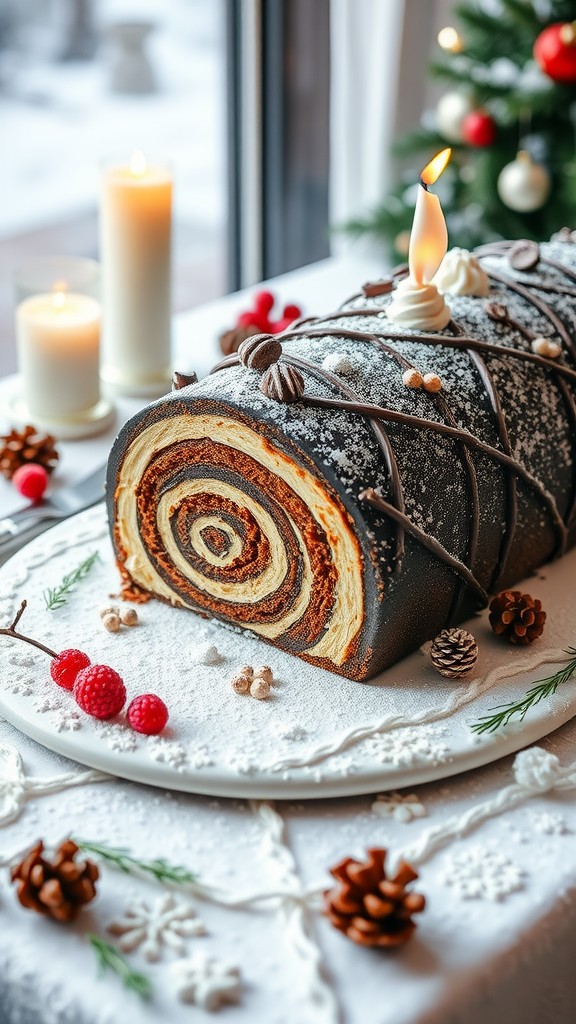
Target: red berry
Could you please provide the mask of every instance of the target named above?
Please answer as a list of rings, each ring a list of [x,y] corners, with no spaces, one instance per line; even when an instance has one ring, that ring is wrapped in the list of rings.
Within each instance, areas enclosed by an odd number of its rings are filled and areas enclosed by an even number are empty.
[[[492,145],[496,139],[497,131],[496,125],[492,117],[487,111],[479,109],[471,112],[464,118],[461,129],[464,141],[473,146],[478,147],[487,147]]]
[[[274,305],[274,296],[269,290],[261,290],[254,296],[254,306],[257,311],[266,315],[271,311]]]
[[[40,500],[46,491],[48,484],[48,474],[45,468],[38,464],[32,463],[28,463],[19,467],[13,475],[12,481],[17,490],[25,497],[35,502]]]
[[[288,328],[293,322],[293,318],[289,317],[282,317],[277,321],[272,324],[272,329],[271,333],[276,334],[280,333]]]
[[[56,684],[68,690],[72,690],[77,676],[79,672],[90,665],[90,659],[86,654],[76,649],[66,649],[53,658],[50,665],[50,673],[53,680]]]
[[[125,687],[121,677],[114,669],[105,665],[92,665],[81,670],[77,675],[73,690],[75,699],[80,708],[93,717],[100,719],[110,719],[120,712],[125,703],[126,695]]]
[[[161,732],[168,720],[169,714],[168,709],[163,701],[157,696],[153,694],[143,694],[133,699],[127,710],[127,718],[129,723],[134,730],[145,735],[155,735]]]
[[[302,314],[300,307],[295,304],[287,304],[283,310],[282,318],[291,321],[298,319]]]

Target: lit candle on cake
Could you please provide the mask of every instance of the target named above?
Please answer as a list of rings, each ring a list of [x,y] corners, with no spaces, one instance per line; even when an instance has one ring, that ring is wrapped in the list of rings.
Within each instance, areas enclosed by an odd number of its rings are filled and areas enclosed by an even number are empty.
[[[451,149],[447,148],[436,155],[424,169],[421,174],[409,247],[409,276],[399,284],[388,310],[389,319],[408,327],[428,331],[443,330],[452,316],[450,310],[436,286],[431,282],[446,253],[448,241],[446,224],[438,196],[429,191],[429,186],[434,184],[447,165],[451,155]]]
[[[172,176],[168,166],[148,163],[143,153],[135,152],[127,165],[111,165],[104,171],[101,196],[101,246],[103,269],[103,297],[105,313],[102,378],[118,391],[127,394],[151,395],[164,393],[170,386],[171,246]]]
[[[40,421],[49,421],[54,425],[61,421],[64,428],[67,422],[70,427],[62,436],[71,436],[90,432],[90,421],[97,427],[99,422],[94,412],[100,400],[99,377],[99,366],[101,311],[100,303],[93,297],[68,290],[63,282],[57,282],[52,292],[32,294],[17,305],[15,318],[19,364],[22,376],[24,397],[30,414]],[[83,420],[89,428],[83,430]]]

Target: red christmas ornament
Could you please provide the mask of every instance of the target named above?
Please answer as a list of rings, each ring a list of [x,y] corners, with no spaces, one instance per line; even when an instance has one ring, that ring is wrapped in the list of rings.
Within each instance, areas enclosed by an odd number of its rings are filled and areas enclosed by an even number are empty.
[[[543,72],[554,81],[566,84],[576,84],[576,22],[571,23],[556,23],[549,26],[540,33],[534,45],[533,52],[536,61]]]
[[[485,110],[479,109],[471,112],[465,117],[462,123],[462,139],[469,145],[476,147],[487,147],[492,145],[495,141],[497,132],[496,125],[491,115]]]

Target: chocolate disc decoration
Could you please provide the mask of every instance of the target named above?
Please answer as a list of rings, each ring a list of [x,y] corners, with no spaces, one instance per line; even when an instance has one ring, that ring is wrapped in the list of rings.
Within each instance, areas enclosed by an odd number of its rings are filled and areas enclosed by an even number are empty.
[[[512,268],[519,271],[531,271],[538,265],[540,258],[540,252],[538,244],[531,240],[520,240],[512,246],[508,255],[509,262]]]

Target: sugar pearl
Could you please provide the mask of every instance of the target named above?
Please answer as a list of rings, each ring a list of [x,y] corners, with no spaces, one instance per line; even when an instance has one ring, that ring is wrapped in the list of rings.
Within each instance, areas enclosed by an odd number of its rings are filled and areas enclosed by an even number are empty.
[[[135,626],[138,622],[138,616],[137,611],[133,608],[127,608],[121,616],[121,620],[123,624],[130,627]]]
[[[423,378],[419,371],[413,368],[411,369],[407,369],[402,375],[402,379],[405,386],[412,389],[420,389],[423,385]]]
[[[114,613],[110,612],[102,617],[102,622],[106,630],[110,632],[115,633],[119,631],[120,627],[120,619],[118,615]]]
[[[110,607],[105,607],[100,610],[99,614],[101,619],[108,615],[114,615],[119,617],[120,613],[119,607],[115,606],[108,606]]]
[[[264,700],[270,695],[270,685],[268,681],[261,677],[255,677],[250,686],[250,692],[251,696],[259,700]]]
[[[269,684],[271,684],[273,679],[273,674],[272,669],[268,666],[259,666],[254,669],[254,676],[260,678],[264,680]]]
[[[237,674],[231,681],[232,690],[239,694],[246,694],[250,691],[251,685],[251,680],[250,676],[243,674]]]
[[[547,338],[543,337],[536,337],[531,343],[531,347],[533,352],[538,355],[553,359],[558,358],[561,353],[561,346]]]
[[[432,393],[438,393],[442,388],[442,382],[439,376],[433,373],[429,373],[423,376],[423,385],[426,391]]]

